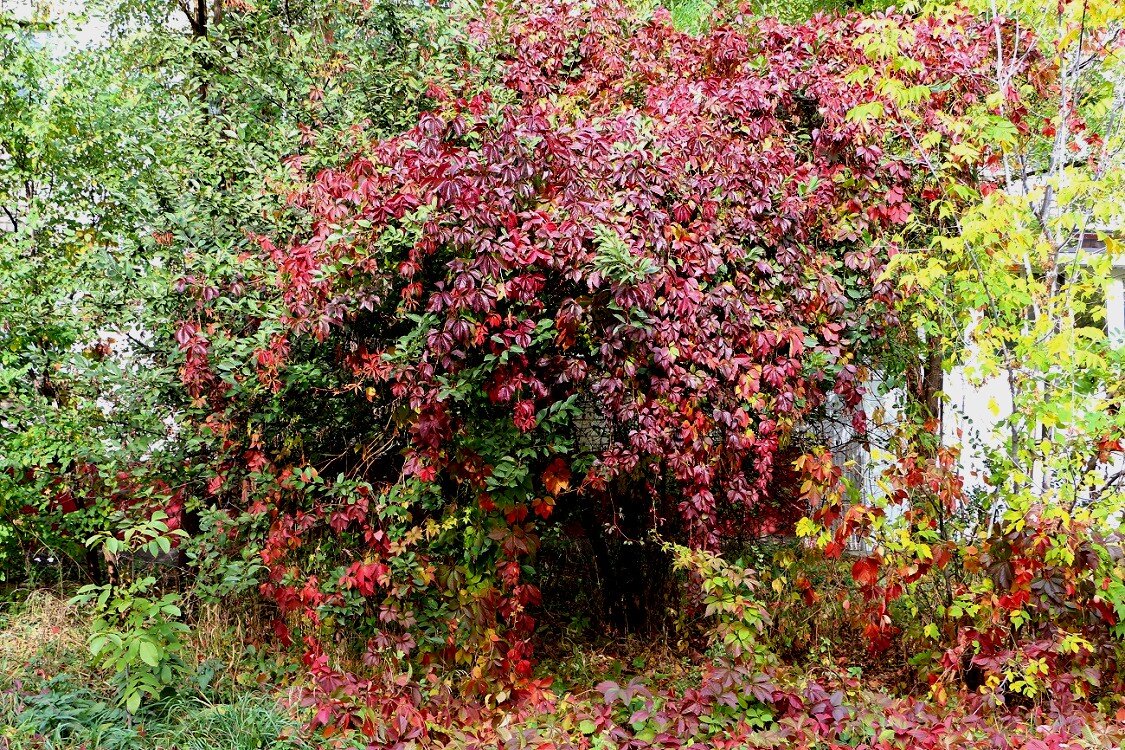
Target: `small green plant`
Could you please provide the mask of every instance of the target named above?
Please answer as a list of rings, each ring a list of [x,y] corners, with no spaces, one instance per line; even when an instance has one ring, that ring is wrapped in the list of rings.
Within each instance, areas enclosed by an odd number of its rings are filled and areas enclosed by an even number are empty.
[[[0,707],[0,724],[6,727],[0,734],[0,748],[43,748],[47,750],[88,747],[104,750],[128,750],[139,747],[139,733],[125,710],[110,703],[90,689],[76,685],[73,676],[63,674],[53,678],[42,685],[38,692],[7,692],[8,699]]]
[[[74,601],[81,604],[93,604],[98,614],[92,625],[88,648],[103,670],[116,673],[117,688],[120,700],[130,714],[136,713],[145,697],[156,698],[179,682],[186,670],[178,655],[189,627],[181,621],[180,594],[174,592],[160,593],[157,578],[151,574],[124,583],[92,584],[80,588]],[[116,534],[103,533],[90,537],[89,546],[102,546],[107,555],[117,560],[145,555],[154,560],[171,552],[174,538],[185,536],[181,530],[168,528],[165,513],[155,512],[148,519],[120,528]]]
[[[715,620],[714,639],[730,657],[764,663],[770,659],[770,652],[762,637],[770,621],[769,613],[757,596],[758,577],[752,569],[744,567],[738,562],[730,562],[715,554],[678,545],[671,545],[675,569],[689,571],[698,577],[705,607],[705,616]]]

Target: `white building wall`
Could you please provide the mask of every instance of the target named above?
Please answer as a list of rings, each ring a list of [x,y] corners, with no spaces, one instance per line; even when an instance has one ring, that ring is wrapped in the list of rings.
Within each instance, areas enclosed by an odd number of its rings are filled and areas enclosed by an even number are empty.
[[[967,330],[964,344],[970,351],[967,360],[944,375],[943,389],[946,399],[943,405],[942,441],[945,446],[960,447],[960,468],[968,492],[986,487],[986,449],[1002,447],[1007,438],[999,426],[1012,413],[1012,400],[1006,373],[984,378],[973,356]],[[815,430],[831,451],[838,464],[845,467],[845,474],[865,500],[885,496],[879,480],[885,470],[891,467],[891,455],[879,449],[889,445],[903,394],[897,391],[887,392],[876,379],[867,383],[863,406],[869,417],[870,430],[865,440],[860,440],[844,419],[829,419]],[[1117,346],[1125,345],[1125,258],[1120,258],[1106,293],[1106,329],[1110,341]]]

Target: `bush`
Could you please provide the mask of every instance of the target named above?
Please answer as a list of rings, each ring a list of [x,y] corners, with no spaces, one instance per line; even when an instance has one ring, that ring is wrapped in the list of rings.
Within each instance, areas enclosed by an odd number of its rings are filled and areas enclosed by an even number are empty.
[[[677,32],[662,12],[646,18],[617,3],[557,3],[509,11],[490,6],[468,26],[467,76],[431,87],[436,106],[400,137],[358,140],[337,165],[310,172],[300,157],[289,161],[303,184],[290,195],[301,229],[290,239],[260,237],[260,250],[227,279],[184,280],[189,310],[178,331],[184,384],[199,407],[184,428],[217,438],[206,464],[212,501],[270,517],[264,591],[302,632],[324,700],[317,721],[328,726],[377,726],[383,711],[405,716],[380,742],[424,734],[428,711],[417,704],[430,689],[537,699],[543,684],[532,675],[532,639],[541,591],[534,567],[542,528],[559,522],[589,540],[611,626],[640,632],[660,626],[670,561],[661,540],[712,550],[759,514],[796,429],[837,395],[849,409],[859,404],[861,364],[894,321],[894,288],[880,277],[914,198],[911,170],[877,92],[850,83],[866,56],[855,40],[867,20],[821,18],[795,28],[739,17],[698,38]],[[971,22],[955,34],[935,22],[898,20],[911,28],[911,52],[926,64],[910,74],[920,86],[955,80],[959,97],[979,94],[972,72],[986,61],[988,33]],[[403,660],[435,676],[389,703],[371,696],[380,680],[415,682]],[[362,664],[360,675],[332,664]]]

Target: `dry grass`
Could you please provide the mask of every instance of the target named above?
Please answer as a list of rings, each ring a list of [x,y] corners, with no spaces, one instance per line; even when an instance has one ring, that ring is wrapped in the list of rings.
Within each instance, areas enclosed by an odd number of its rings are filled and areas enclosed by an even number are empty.
[[[557,643],[543,657],[544,671],[556,678],[555,689],[584,694],[600,682],[607,679],[622,683],[628,682],[633,677],[644,676],[651,684],[662,687],[690,683],[698,677],[698,665],[681,643],[677,648],[660,638],[631,638],[607,639],[594,643],[588,641]]]
[[[272,663],[283,664],[291,656],[274,631],[272,624],[257,607],[234,606],[221,603],[198,603],[191,613],[190,620],[191,632],[186,636],[180,656],[189,666],[200,665],[205,662],[218,663],[228,682],[238,682],[246,684],[263,682],[268,676],[262,672]],[[253,647],[253,656],[248,658],[248,647]]]
[[[214,603],[205,603],[200,606],[192,623],[192,630],[185,643],[184,660],[191,662],[193,657],[196,663],[210,659],[220,661],[228,671],[235,671],[243,657],[244,645],[263,630],[261,624],[237,610]]]
[[[32,670],[42,676],[50,676],[65,671],[87,670],[86,636],[89,631],[90,617],[80,608],[52,591],[33,590],[22,602],[11,604],[0,618],[0,676],[7,684]],[[93,678],[92,673],[80,675]]]

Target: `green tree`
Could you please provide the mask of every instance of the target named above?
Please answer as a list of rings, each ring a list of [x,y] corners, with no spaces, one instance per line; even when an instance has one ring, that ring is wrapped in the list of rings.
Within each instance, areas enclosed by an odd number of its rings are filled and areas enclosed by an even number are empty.
[[[1112,670],[1116,619],[1125,611],[1118,541],[1125,504],[1122,441],[1125,436],[1123,331],[1110,328],[1105,318],[1123,248],[1119,234],[1125,223],[1125,150],[1122,28],[1125,12],[1119,3],[1096,1],[1050,4],[1014,0],[977,4],[1001,31],[992,42],[992,93],[962,118],[926,119],[916,105],[942,93],[908,86],[912,64],[898,52],[902,39],[893,28],[869,38],[870,69],[903,118],[928,204],[919,217],[932,232],[906,239],[915,249],[897,256],[893,267],[905,296],[903,311],[919,334],[905,360],[908,368],[957,371],[973,398],[987,399],[992,424],[966,425],[963,446],[951,427],[957,405],[936,387],[930,387],[918,424],[905,423],[896,461],[884,478],[884,494],[837,529],[835,539],[860,529],[871,533],[874,553],[854,570],[882,622],[871,627],[892,629],[886,606],[905,592],[902,624],[947,648],[936,669],[957,678],[968,665],[984,672],[984,692],[999,702],[1006,690],[1034,700],[1089,695]],[[979,468],[959,462],[969,452],[983,457]],[[942,412],[945,418],[945,447],[936,448]],[[820,530],[821,546],[832,544],[833,533]]]

